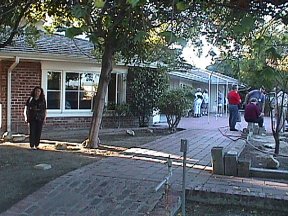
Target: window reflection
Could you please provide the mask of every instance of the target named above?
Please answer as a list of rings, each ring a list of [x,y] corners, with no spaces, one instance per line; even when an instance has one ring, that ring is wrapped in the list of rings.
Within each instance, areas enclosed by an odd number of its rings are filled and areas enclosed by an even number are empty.
[[[92,99],[98,88],[99,76],[98,74],[88,73],[66,73],[65,92],[65,109],[91,109],[92,101]]]

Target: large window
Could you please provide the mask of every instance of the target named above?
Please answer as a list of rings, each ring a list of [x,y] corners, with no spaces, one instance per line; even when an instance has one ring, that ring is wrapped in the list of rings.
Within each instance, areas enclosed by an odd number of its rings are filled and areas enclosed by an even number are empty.
[[[97,90],[98,86],[99,79],[99,75],[98,74],[88,73],[82,73],[68,72],[66,73],[65,82],[65,109],[91,109],[91,108],[93,97]]]
[[[93,98],[96,94],[99,82],[100,74],[96,72],[86,72],[64,71],[46,71],[44,78],[46,80],[47,96],[47,109],[56,113],[68,113],[80,111],[87,111],[91,113],[93,101]],[[126,74],[120,73],[113,73],[111,81],[108,88],[108,93],[106,99],[106,103],[108,102],[121,103],[126,101]]]

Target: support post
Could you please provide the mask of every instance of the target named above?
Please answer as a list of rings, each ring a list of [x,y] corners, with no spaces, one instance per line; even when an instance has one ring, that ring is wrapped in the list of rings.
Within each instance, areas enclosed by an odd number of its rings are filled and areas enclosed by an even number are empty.
[[[186,215],[185,210],[185,197],[186,181],[186,160],[188,147],[188,143],[187,139],[181,139],[181,146],[180,151],[183,152],[183,170],[182,187],[182,216],[185,216]]]

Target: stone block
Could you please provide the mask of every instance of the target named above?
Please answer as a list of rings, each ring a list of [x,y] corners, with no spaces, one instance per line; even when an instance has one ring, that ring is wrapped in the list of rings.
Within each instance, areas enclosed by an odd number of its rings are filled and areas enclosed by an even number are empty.
[[[223,147],[214,147],[211,149],[212,165],[213,169],[213,173],[216,174],[224,175],[224,154]]]
[[[26,137],[26,135],[22,134],[13,134],[12,137],[12,142],[21,142],[25,141]]]
[[[131,136],[135,136],[135,132],[132,130],[127,129],[126,131],[126,135],[127,134]]]
[[[254,122],[253,133],[254,134],[256,135],[257,134],[258,136],[259,132],[259,128],[258,124],[255,124]]]
[[[271,154],[268,158],[267,156],[266,163],[266,168],[275,169],[279,168],[280,164],[278,160],[276,160]]]
[[[240,159],[238,161],[238,176],[243,177],[248,177],[250,176],[250,172],[251,162],[250,160]]]
[[[35,169],[46,170],[50,169],[53,167],[49,164],[38,164],[34,166]]]
[[[233,176],[237,176],[237,169],[238,153],[235,151],[229,151],[225,154],[224,159],[224,174],[226,175]]]
[[[55,144],[55,149],[58,150],[67,150],[67,143],[62,142],[58,142],[56,143]]]

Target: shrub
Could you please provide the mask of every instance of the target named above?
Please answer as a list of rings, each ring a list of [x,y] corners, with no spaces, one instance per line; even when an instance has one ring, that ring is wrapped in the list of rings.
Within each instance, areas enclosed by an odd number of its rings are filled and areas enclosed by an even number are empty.
[[[134,115],[138,116],[139,122],[139,127],[144,127],[148,126],[149,121],[150,117],[153,113],[153,108],[154,110],[159,99],[163,93],[168,87],[168,83],[167,74],[164,69],[156,69],[148,68],[132,67],[134,68],[129,68],[129,72],[133,79],[128,86],[130,86],[131,98],[130,104]]]
[[[191,109],[193,101],[191,96],[190,98],[191,93],[189,89],[179,89],[181,88],[177,89],[170,90],[164,93],[160,99],[158,103],[158,109],[159,107],[161,113],[165,114],[169,128],[171,131],[175,131],[181,119],[186,113],[188,109]]]

